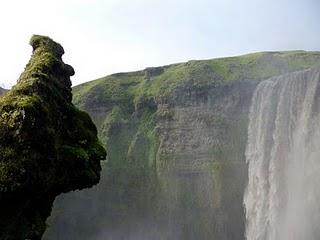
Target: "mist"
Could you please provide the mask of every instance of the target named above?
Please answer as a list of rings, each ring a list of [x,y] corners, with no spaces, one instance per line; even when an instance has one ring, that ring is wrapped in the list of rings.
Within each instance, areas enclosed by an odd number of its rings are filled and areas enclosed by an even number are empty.
[[[299,240],[303,239],[314,240],[319,239],[320,235],[319,223],[320,219],[319,203],[320,199],[319,185],[320,181],[319,173],[320,167],[319,157],[320,131],[319,125],[320,115],[319,107],[320,73],[319,68],[287,75],[264,81],[260,83],[255,92],[251,109],[250,118],[248,143],[246,155],[249,166],[249,182],[245,197],[246,216],[247,222],[246,236],[247,240],[272,240],[276,239],[291,240]]]

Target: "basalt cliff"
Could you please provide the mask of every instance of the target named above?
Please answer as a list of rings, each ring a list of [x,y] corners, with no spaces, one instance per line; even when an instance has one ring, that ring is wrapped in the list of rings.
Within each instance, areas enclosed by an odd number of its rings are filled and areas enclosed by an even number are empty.
[[[63,195],[57,199],[44,239],[76,239],[80,240],[91,239],[137,240],[135,239],[174,240],[214,239],[225,240],[244,239],[245,221],[243,202],[244,190],[248,180],[247,167],[245,160],[249,110],[253,93],[258,83],[265,79],[306,69],[320,65],[320,52],[293,51],[291,52],[263,52],[236,57],[189,62],[154,68],[148,68],[142,71],[116,74],[77,86],[73,89],[75,105],[89,113],[97,126],[100,137],[108,151],[108,160],[104,166],[101,182],[92,189]]]
[[[53,202],[57,195],[73,190],[90,187],[99,182],[101,169],[100,160],[104,159],[106,154],[97,137],[97,131],[95,126],[88,114],[77,109],[72,103],[71,83],[70,78],[74,73],[73,68],[63,62],[61,58],[64,53],[63,48],[57,43],[47,37],[35,35],[30,41],[33,51],[31,58],[24,71],[13,88],[0,97],[0,232],[0,240],[11,240],[40,239],[46,227],[45,221],[50,214]]]

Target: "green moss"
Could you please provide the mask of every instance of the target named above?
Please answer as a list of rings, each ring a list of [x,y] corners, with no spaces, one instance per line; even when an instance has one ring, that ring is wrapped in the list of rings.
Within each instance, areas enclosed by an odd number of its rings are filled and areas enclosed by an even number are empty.
[[[45,221],[50,213],[52,203],[55,197],[60,193],[92,186],[99,181],[101,167],[99,162],[105,158],[106,153],[97,137],[97,130],[88,114],[77,109],[71,102],[72,98],[70,76],[74,74],[73,68],[63,62],[61,58],[64,52],[63,48],[48,37],[38,36],[33,36],[30,42],[33,48],[33,54],[25,70],[21,75],[17,84],[8,92],[0,98],[0,208],[1,212],[0,223],[0,239],[40,239],[45,227]]]
[[[60,150],[62,155],[66,157],[66,159],[74,159],[76,162],[83,163],[87,162],[89,160],[89,156],[87,152],[84,149],[77,147],[65,145],[63,146],[62,146]]]

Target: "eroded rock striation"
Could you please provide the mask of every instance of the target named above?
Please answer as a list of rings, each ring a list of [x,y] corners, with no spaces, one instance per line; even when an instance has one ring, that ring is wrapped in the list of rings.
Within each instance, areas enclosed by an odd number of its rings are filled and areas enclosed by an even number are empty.
[[[106,152],[98,140],[96,128],[88,114],[75,108],[72,102],[71,83],[70,78],[74,73],[73,68],[62,61],[64,50],[61,45],[47,37],[35,35],[31,39],[30,43],[33,48],[33,53],[30,60],[15,86],[0,98],[0,233],[0,240],[40,239],[46,227],[45,222],[51,211],[52,203],[58,194],[74,190],[90,187],[99,182],[101,169],[100,162],[106,157]]]

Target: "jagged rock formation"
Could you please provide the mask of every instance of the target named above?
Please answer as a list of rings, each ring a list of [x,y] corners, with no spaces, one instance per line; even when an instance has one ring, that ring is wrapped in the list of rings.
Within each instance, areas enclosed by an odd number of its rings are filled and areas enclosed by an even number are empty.
[[[99,182],[101,166],[99,161],[105,158],[105,150],[98,141],[96,128],[88,114],[75,108],[72,102],[71,83],[70,78],[74,73],[73,67],[63,63],[61,58],[64,53],[63,47],[49,38],[35,35],[31,39],[30,43],[33,48],[33,54],[27,66],[14,87],[0,98],[0,233],[0,240],[20,240],[29,239],[36,240],[41,238],[46,226],[45,221],[50,214],[53,201],[57,195],[68,191],[90,187]]]
[[[245,161],[245,149],[247,141],[248,114],[254,89],[261,80],[287,73],[320,65],[320,52],[295,51],[293,52],[270,52],[253,54],[237,57],[199,61],[195,61],[156,68],[149,68],[143,71],[115,74],[74,88],[74,101],[77,106],[89,112],[98,128],[100,136],[107,148],[109,157],[106,169],[99,185],[93,189],[78,193],[67,194],[58,199],[45,239],[76,239],[80,240],[93,239],[136,240],[134,239],[189,240],[199,239],[206,240],[217,239],[221,240],[244,239],[244,230],[245,222],[242,202],[244,190],[247,180],[247,167]]]

